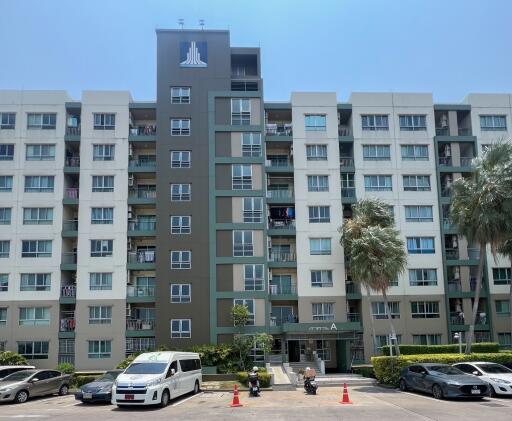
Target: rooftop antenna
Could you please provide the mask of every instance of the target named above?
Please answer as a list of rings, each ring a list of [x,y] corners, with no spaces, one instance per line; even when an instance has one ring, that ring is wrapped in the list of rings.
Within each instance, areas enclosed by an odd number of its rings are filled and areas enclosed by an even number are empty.
[[[178,19],[178,24],[179,24],[181,29],[183,30],[184,23],[184,19],[183,18],[179,18],[181,19]]]
[[[204,19],[200,19],[199,22],[200,27],[201,25],[201,30],[205,30],[204,29],[205,22]]]

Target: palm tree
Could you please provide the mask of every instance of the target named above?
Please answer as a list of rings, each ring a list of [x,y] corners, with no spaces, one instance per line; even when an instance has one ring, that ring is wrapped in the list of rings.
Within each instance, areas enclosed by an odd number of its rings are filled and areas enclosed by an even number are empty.
[[[512,236],[511,234],[511,238],[505,241],[499,246],[498,251],[501,255],[507,256],[511,264],[511,275],[512,273]],[[509,297],[509,311],[510,321],[511,337],[512,335],[512,281],[510,282]]]
[[[392,335],[396,338],[396,333],[390,311],[387,293],[391,281],[395,279],[404,271],[406,263],[406,253],[404,247],[404,243],[399,237],[398,231],[393,227],[394,221],[387,204],[377,199],[365,199],[360,201],[354,206],[353,219],[346,220],[341,229],[341,242],[346,254],[350,256],[350,265],[353,278],[368,290],[379,291],[382,295]],[[396,355],[400,355],[398,344],[395,342]]]
[[[466,339],[466,353],[470,354],[479,304],[485,258],[486,246],[490,245],[491,252],[495,257],[497,248],[505,240],[504,235],[511,232],[512,218],[512,195],[511,191],[512,175],[512,143],[499,142],[485,151],[482,158],[474,160],[474,169],[473,176],[469,179],[460,178],[453,183],[453,197],[450,214],[450,219],[457,227],[460,234],[465,236],[469,243],[476,243],[479,247],[479,261],[477,273],[475,294],[469,330]]]

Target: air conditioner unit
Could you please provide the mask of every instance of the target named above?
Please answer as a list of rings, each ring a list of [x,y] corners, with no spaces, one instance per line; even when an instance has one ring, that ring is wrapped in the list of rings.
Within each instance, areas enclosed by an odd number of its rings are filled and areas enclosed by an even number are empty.
[[[126,307],[126,315],[127,317],[131,317],[131,304],[127,304]]]
[[[128,178],[128,186],[132,187],[133,185],[134,187],[134,176],[132,175],[131,174]]]

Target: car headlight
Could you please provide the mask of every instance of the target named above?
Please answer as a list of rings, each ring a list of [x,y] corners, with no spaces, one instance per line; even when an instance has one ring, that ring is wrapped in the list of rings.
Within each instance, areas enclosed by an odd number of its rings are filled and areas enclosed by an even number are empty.
[[[1,394],[2,393],[10,391],[11,389],[10,387],[6,387],[1,389],[0,390]]]
[[[98,391],[101,392],[106,393],[111,392],[112,388],[112,385],[108,385],[103,387]]]
[[[496,378],[489,378],[489,380],[490,380],[497,383],[507,384],[511,384],[512,382],[509,381],[504,379]]]
[[[150,381],[146,383],[146,387],[149,387],[154,386],[161,383],[161,378],[157,378],[159,379],[155,379]]]
[[[459,383],[455,382],[447,382],[446,384],[449,386],[459,386]]]

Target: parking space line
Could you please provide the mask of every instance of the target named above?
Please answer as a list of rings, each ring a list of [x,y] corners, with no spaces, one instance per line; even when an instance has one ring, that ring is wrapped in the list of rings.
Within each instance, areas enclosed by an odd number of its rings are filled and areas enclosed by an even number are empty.
[[[171,406],[177,406],[194,398],[200,396],[204,394],[204,392],[200,392],[200,393],[191,396],[185,399],[181,400],[178,402],[171,404]]]

